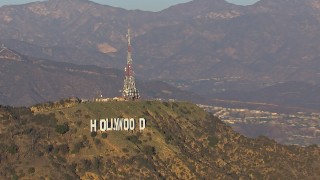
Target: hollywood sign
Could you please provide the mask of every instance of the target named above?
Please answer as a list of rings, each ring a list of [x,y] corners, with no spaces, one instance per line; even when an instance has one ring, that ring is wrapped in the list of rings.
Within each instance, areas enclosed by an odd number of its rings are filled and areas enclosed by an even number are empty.
[[[98,122],[96,119],[92,120],[90,120],[90,131],[93,132],[97,132],[97,130],[99,130],[103,132],[108,131],[130,131],[135,130],[136,126],[136,120],[133,118],[110,118],[105,119],[100,119]],[[138,121],[138,127],[140,131],[144,130],[146,126],[146,122],[145,118],[139,118]]]

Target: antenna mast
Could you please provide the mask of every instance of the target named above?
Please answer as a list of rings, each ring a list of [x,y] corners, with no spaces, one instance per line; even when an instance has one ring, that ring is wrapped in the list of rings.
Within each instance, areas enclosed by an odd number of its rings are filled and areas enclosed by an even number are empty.
[[[125,68],[125,74],[124,85],[122,95],[124,99],[129,100],[135,100],[140,98],[139,92],[135,86],[135,82],[134,73],[132,65],[132,55],[131,36],[131,29],[129,25],[128,27],[128,31],[126,36],[127,38],[127,64]]]

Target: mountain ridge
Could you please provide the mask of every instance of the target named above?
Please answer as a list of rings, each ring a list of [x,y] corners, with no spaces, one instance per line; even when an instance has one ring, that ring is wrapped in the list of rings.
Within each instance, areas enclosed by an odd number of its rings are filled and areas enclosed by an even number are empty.
[[[203,79],[224,79],[233,83],[235,77],[239,80],[229,88],[221,88],[231,92],[238,90],[238,84],[242,82],[250,82],[247,88],[264,88],[269,85],[285,82],[298,81],[318,85],[320,81],[319,66],[319,33],[320,26],[319,3],[313,0],[303,1],[280,1],[263,0],[253,5],[247,6],[239,6],[221,1],[194,1],[174,6],[159,12],[128,11],[123,9],[104,6],[86,1],[50,1],[33,3],[25,5],[1,7],[0,16],[0,30],[3,40],[10,43],[10,48],[24,54],[37,56],[47,59],[78,64],[93,65],[123,69],[122,62],[125,58],[127,49],[125,35],[130,19],[133,35],[132,41],[134,66],[136,75],[139,79],[148,80],[154,80],[197,81]],[[195,93],[202,95],[202,91],[195,85],[190,88]],[[30,44],[21,45],[22,41]]]
[[[316,1],[277,2],[264,0],[252,5],[243,7],[231,4],[224,1],[194,1],[174,6],[160,12],[153,13],[149,12],[131,11],[96,4],[89,1],[58,1],[57,7],[53,1],[40,2],[12,7],[4,7],[0,20],[4,21],[0,29],[4,39],[14,39],[31,43],[46,47],[72,47],[91,50],[109,54],[115,57],[122,57],[126,51],[125,40],[125,32],[129,18],[134,32],[133,44],[136,61],[140,67],[136,68],[141,76],[153,78],[167,78],[176,74],[189,79],[225,76],[239,76],[245,79],[251,79],[257,81],[273,82],[273,79],[279,79],[279,81],[306,80],[313,83],[319,83],[319,77],[316,72],[318,65],[315,59],[319,56],[317,49],[317,37],[319,26],[319,11],[316,7]],[[197,70],[188,76],[182,71],[189,66]],[[156,69],[169,69],[166,73],[154,71],[156,65],[161,67]],[[144,64],[145,60],[150,61],[152,66],[147,68]],[[177,15],[180,13],[190,13],[190,15]],[[207,71],[210,65],[214,71]],[[231,73],[235,69],[241,73]],[[163,41],[154,40],[157,36]],[[14,8],[22,9],[18,13]],[[273,9],[262,12],[261,9]],[[119,68],[116,62],[113,67]],[[300,65],[302,59],[305,66]],[[201,59],[200,65],[196,59]],[[44,16],[42,19],[36,16]],[[33,27],[27,25],[33,23]],[[275,74],[279,75],[275,78]]]

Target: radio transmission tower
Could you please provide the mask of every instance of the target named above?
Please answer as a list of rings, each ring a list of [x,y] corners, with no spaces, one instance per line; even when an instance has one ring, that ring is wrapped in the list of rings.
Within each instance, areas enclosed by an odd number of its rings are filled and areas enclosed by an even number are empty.
[[[135,100],[140,98],[139,92],[136,87],[135,85],[134,70],[133,72],[132,61],[132,56],[131,37],[131,30],[129,26],[128,28],[127,41],[128,45],[127,52],[127,64],[125,68],[125,74],[124,85],[122,95],[124,99],[129,100]]]

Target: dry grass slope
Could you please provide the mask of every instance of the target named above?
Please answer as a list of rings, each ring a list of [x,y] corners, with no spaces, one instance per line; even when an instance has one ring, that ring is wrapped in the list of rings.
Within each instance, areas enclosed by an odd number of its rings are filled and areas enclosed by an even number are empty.
[[[197,179],[201,178],[212,179],[256,179],[267,178],[272,179],[276,178],[285,179],[291,178],[298,179],[320,177],[320,151],[318,147],[309,147],[305,148],[294,146],[284,146],[266,138],[250,139],[236,133],[218,119],[207,113],[195,105],[183,102],[136,101],[138,102],[76,103],[67,106],[54,104],[44,106],[43,111],[32,112],[29,108],[22,108],[0,107],[0,177],[4,179],[106,179],[112,178],[117,179],[139,178],[154,179]],[[91,134],[89,128],[90,119],[114,118],[117,117],[126,117],[135,118],[144,117],[147,121],[147,127],[143,132],[136,131],[131,132],[121,131],[115,131],[104,133]],[[56,132],[56,126],[68,124],[69,130],[63,134]]]

